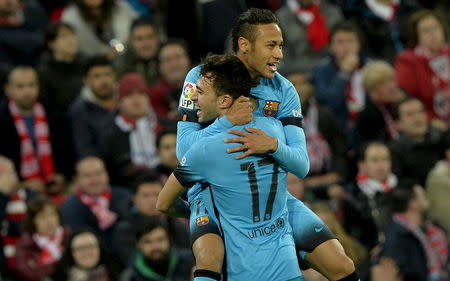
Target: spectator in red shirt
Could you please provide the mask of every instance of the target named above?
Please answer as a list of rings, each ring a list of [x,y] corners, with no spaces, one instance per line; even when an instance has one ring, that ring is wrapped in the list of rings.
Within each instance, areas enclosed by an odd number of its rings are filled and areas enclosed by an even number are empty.
[[[410,48],[399,54],[396,59],[395,66],[398,84],[411,95],[418,98],[425,106],[428,116],[436,126],[436,123],[441,127],[450,125],[450,45],[446,43],[448,38],[446,38],[446,26],[438,14],[429,10],[421,10],[412,15],[410,19]]]

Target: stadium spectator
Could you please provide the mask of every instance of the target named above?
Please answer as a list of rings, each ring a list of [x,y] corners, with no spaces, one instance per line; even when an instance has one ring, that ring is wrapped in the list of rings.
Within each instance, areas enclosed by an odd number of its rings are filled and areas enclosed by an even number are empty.
[[[46,31],[45,38],[48,51],[43,54],[41,58],[41,62],[38,69],[41,86],[44,97],[62,117],[66,117],[69,106],[78,96],[83,85],[83,60],[79,52],[79,46],[77,37],[72,26],[61,22],[50,24]]]
[[[329,107],[335,115],[341,126],[344,130],[348,138],[347,141],[351,144],[353,143],[352,130],[353,124],[356,119],[359,112],[364,109],[365,99],[365,93],[362,81],[362,68],[365,64],[366,58],[360,53],[361,43],[358,28],[353,24],[349,22],[340,22],[333,27],[330,32],[330,49],[331,55],[326,61],[315,68],[312,79],[312,82],[316,90],[316,98],[319,104]]]
[[[401,181],[410,181],[424,185],[428,173],[433,167],[443,156],[444,144],[443,131],[430,126],[430,122],[428,121],[423,103],[416,98],[408,98],[396,104],[393,113],[400,133],[400,137],[391,144],[392,163],[393,171]]]
[[[392,172],[392,163],[389,148],[383,143],[374,141],[365,144],[360,148],[360,152],[358,156],[358,174],[356,178],[356,187],[353,191],[353,197],[344,201],[344,225],[349,234],[356,238],[369,250],[378,244],[384,242],[386,228],[390,221],[389,202],[391,192],[397,187],[398,182],[397,178]]]
[[[87,56],[106,55],[111,59],[124,49],[124,43],[128,40],[129,30],[131,23],[137,15],[127,2],[116,0],[76,0],[63,11],[61,20],[73,26],[80,42],[80,49],[81,53]]]
[[[280,72],[289,74],[296,73],[300,73],[311,74],[315,66],[328,55],[329,29],[344,18],[342,15],[339,8],[327,0],[318,1],[308,0],[287,0],[285,5],[276,12],[278,19],[279,17],[280,27],[283,32],[284,45],[283,52],[284,58],[280,66]]]
[[[159,129],[158,121],[156,115],[150,105],[148,97],[148,88],[143,77],[136,73],[128,73],[119,81],[118,92],[118,106],[119,112],[113,123],[108,124],[109,129],[105,136],[102,137],[100,154],[103,159],[110,174],[111,183],[115,185],[128,186],[135,176],[139,174],[142,170],[147,170],[155,168],[159,163],[159,159],[156,144],[156,136]]]
[[[2,273],[1,277],[4,278],[12,277],[15,267],[16,245],[22,232],[21,227],[26,215],[26,202],[36,194],[24,188],[19,185],[19,179],[12,161],[5,157],[0,155],[0,241],[1,250],[0,255],[0,272]]]
[[[316,189],[313,192],[329,190],[330,195],[337,195],[341,192],[332,192],[332,189],[342,190],[340,183],[346,179],[347,171],[346,152],[347,154],[346,141],[345,136],[333,114],[329,109],[317,103],[315,98],[314,87],[307,81],[306,76],[298,74],[288,75],[288,79],[295,85],[297,91],[300,95],[303,115],[303,127],[305,131],[308,154],[310,162],[310,169],[308,174],[303,181],[306,189]]]
[[[142,17],[133,21],[129,30],[129,34],[130,34],[127,45],[124,52],[115,58],[114,62],[114,66],[118,74],[119,79],[125,74],[130,72],[134,73],[136,72],[143,76],[150,87],[155,84],[159,76],[158,69],[158,60],[157,56],[160,45],[159,33],[153,21]]]
[[[89,227],[98,234],[103,243],[110,248],[111,244],[111,236],[114,228],[121,217],[125,216],[128,211],[130,200],[128,192],[122,189],[110,186],[107,172],[101,159],[93,157],[87,157],[79,161],[76,166],[76,175],[75,190],[73,194],[62,204],[61,209],[63,220],[71,229],[75,230],[82,227]]]
[[[11,67],[19,65],[33,65],[37,63],[38,55],[44,45],[43,32],[47,24],[47,18],[45,12],[39,3],[35,0],[26,1],[14,0],[0,0],[0,62]]]
[[[395,81],[395,73],[393,67],[384,61],[374,61],[368,63],[363,69],[363,81],[367,96],[364,108],[360,113],[356,121],[356,131],[358,143],[362,144],[369,141],[376,140],[384,142],[388,142],[398,137],[398,130],[392,116],[392,105],[405,97],[405,94],[400,90]]]
[[[54,272],[56,262],[60,259],[67,239],[69,235],[68,229],[65,229],[59,212],[56,205],[44,196],[41,195],[30,200],[27,204],[27,214],[23,226],[24,231],[17,245],[16,262],[16,268],[17,274],[22,281],[42,281]]]
[[[156,209],[156,203],[158,195],[162,188],[162,185],[157,174],[147,173],[138,177],[133,185],[133,194],[132,198],[133,202],[130,213],[122,220],[118,224],[113,235],[114,248],[118,256],[123,264],[129,265],[134,255],[136,243],[135,238],[136,231],[139,227],[139,222],[142,217],[151,217],[158,218],[168,231],[169,236],[174,247],[187,249],[190,248],[189,237],[187,230],[187,225],[179,219],[163,215]]]
[[[450,46],[447,42],[447,30],[448,28],[438,14],[429,10],[422,10],[411,15],[409,26],[410,30],[409,39],[409,48],[397,56],[395,63],[396,75],[398,83],[407,93],[419,99],[424,105],[428,116],[433,123],[438,123],[445,127],[450,126]]]
[[[151,218],[146,217],[140,220],[137,228],[136,235],[137,244],[136,249],[137,250],[132,264],[123,274],[120,281],[150,281],[167,280],[178,281],[191,280],[191,274],[194,263],[194,259],[192,253],[186,249],[176,249],[172,247],[169,237],[170,233],[161,221],[157,217]]]
[[[162,183],[165,183],[168,178],[175,168],[177,167],[179,162],[176,156],[176,129],[167,128],[160,131],[158,135],[156,140],[156,144],[158,151],[160,163],[156,168],[157,172],[160,174]]]
[[[97,155],[100,143],[101,136],[105,129],[106,124],[111,123],[115,116],[116,102],[116,76],[111,62],[104,56],[90,58],[86,63],[84,70],[84,86],[81,91],[79,96],[69,108],[69,117],[71,122],[72,132],[72,136],[75,152],[78,159],[86,156]]]
[[[56,267],[56,272],[52,276],[52,280],[65,281],[118,281],[122,268],[119,263],[116,262],[114,258],[102,244],[97,235],[92,231],[87,228],[83,228],[74,232],[69,239],[67,245],[59,262]]]
[[[447,239],[450,240],[450,216],[448,215],[450,212],[450,207],[448,203],[450,199],[450,134],[447,134],[445,138],[445,157],[442,161],[437,162],[433,169],[429,172],[426,183],[426,195],[430,202],[429,213],[429,218],[443,228],[447,235]]]
[[[156,84],[150,88],[150,101],[155,111],[158,116],[167,116],[170,110],[169,100],[169,93],[172,91],[178,91],[178,95],[181,91],[183,86],[184,79],[192,66],[186,43],[182,40],[176,39],[172,39],[163,44],[160,49],[158,56],[159,62],[159,69],[160,77]],[[175,120],[175,116],[171,117]]]
[[[386,241],[383,246],[380,254],[380,258],[387,257],[394,260],[399,269],[399,276],[405,280],[441,280],[442,274],[447,271],[445,268],[447,264],[448,252],[448,244],[444,233],[437,227],[425,220],[425,213],[428,206],[428,202],[423,189],[421,186],[415,185],[414,187],[400,188],[393,191],[392,198],[393,223],[389,228],[386,235]]]
[[[65,176],[70,176],[72,168],[72,162],[71,151],[67,149],[70,145],[67,126],[58,119],[49,107],[39,101],[39,84],[37,74],[33,68],[20,66],[11,71],[5,90],[7,96],[0,105],[0,126],[2,130],[2,136],[0,140],[0,154],[12,159],[20,176],[24,180],[27,187],[39,192],[47,192],[51,194],[57,194],[64,189]]]

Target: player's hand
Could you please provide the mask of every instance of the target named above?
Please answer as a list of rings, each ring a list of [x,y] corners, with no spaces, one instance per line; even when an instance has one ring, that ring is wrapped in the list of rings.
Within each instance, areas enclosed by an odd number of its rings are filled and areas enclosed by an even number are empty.
[[[228,149],[227,152],[231,153],[243,151],[245,152],[235,157],[237,160],[242,159],[250,155],[257,154],[262,154],[271,153],[275,152],[278,146],[278,142],[276,138],[274,138],[267,134],[262,130],[259,129],[246,127],[245,130],[248,132],[232,129],[228,130],[228,133],[234,134],[240,137],[230,138],[225,140],[226,143],[241,143],[242,145],[232,148]]]
[[[234,125],[243,125],[249,123],[252,119],[252,113],[253,111],[252,106],[248,97],[241,96],[237,99],[236,99],[226,114],[226,116],[230,122]]]

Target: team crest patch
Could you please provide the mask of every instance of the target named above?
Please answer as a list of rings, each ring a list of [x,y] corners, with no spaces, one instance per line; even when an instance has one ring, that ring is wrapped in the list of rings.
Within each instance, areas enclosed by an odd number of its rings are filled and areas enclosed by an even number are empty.
[[[209,222],[209,217],[207,216],[200,216],[202,217],[198,217],[196,220],[197,227],[198,226],[203,226],[208,224]]]
[[[194,94],[196,90],[196,86],[194,83],[186,82],[183,87],[182,94],[180,100],[179,106],[185,108],[190,109],[194,109],[194,103],[191,99],[192,95]]]
[[[276,101],[266,100],[265,103],[265,107],[264,105],[263,112],[264,116],[273,117],[277,114],[280,102]]]

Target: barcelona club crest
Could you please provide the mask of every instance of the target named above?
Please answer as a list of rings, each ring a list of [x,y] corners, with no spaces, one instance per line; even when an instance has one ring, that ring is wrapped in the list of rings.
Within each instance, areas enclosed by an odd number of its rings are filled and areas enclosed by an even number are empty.
[[[207,216],[202,216],[197,218],[196,217],[196,222],[197,226],[203,226],[208,224],[209,222],[209,217]]]
[[[263,112],[264,116],[273,117],[277,114],[280,102],[276,101],[266,100],[265,103],[265,107],[264,105]]]

